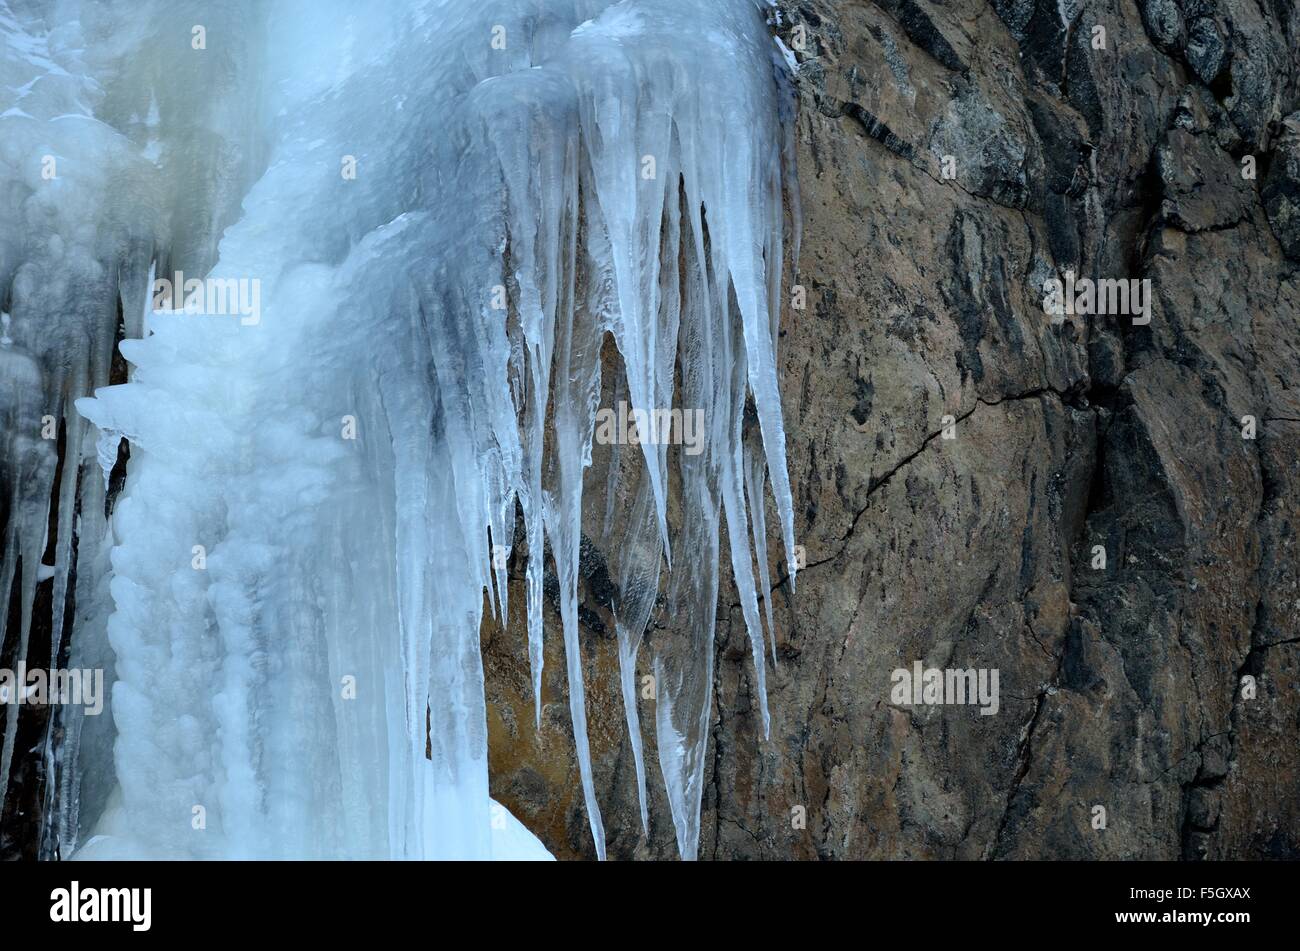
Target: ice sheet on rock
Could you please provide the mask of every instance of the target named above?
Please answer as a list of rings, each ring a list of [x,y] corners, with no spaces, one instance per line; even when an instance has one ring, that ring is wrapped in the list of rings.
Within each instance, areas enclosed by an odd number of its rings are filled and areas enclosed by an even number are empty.
[[[238,2],[217,10],[188,2],[18,3],[0,0],[0,281],[10,314],[5,339],[34,362],[40,382],[23,385],[26,403],[5,429],[11,437],[0,460],[0,483],[16,503],[0,553],[0,585],[18,578],[22,628],[13,639],[19,660],[28,655],[32,603],[44,548],[51,547],[52,579],[49,656],[59,657],[67,629],[77,634],[71,657],[102,668],[108,660],[105,624],[104,486],[85,421],[71,409],[74,400],[109,382],[117,335],[137,336],[148,291],[146,271],[163,246],[181,263],[186,242],[214,253],[218,230],[257,170],[226,119],[249,114],[248,71],[239,69],[239,51],[169,73],[167,57],[183,45],[156,42],[193,23],[198,8],[215,29],[238,21],[250,33],[257,23]],[[84,769],[72,767],[83,744],[80,707],[56,707],[41,750],[47,779],[40,855],[67,854],[73,844]],[[136,122],[139,104],[152,101],[159,124],[167,124],[166,149],[151,159],[140,151],[150,136],[148,115]],[[7,719],[0,769],[0,797],[6,794],[18,723],[29,711],[18,707]],[[91,727],[86,762],[109,763],[112,731]],[[230,166],[230,158],[243,154],[247,160],[241,176]],[[66,618],[68,604],[75,601],[76,617]],[[191,255],[183,264],[205,266]]]
[[[8,308],[0,351],[0,426],[4,433],[0,470],[9,515],[0,548],[0,589],[8,594],[16,580],[20,606],[18,631],[7,631],[8,607],[0,614],[0,642],[14,645],[14,662],[25,662],[32,648],[33,605],[47,547],[52,547],[50,643],[39,648],[39,656],[57,657],[62,646],[73,557],[74,521],[83,473],[77,453],[85,426],[71,410],[71,400],[107,378],[116,321],[116,271],[131,266],[133,246],[154,227],[147,204],[129,213],[121,199],[140,183],[140,169],[123,137],[91,115],[101,91],[83,64],[78,24],[53,28],[39,19],[0,3],[0,240],[0,280]],[[19,723],[31,708],[9,709],[0,752],[0,801],[8,790]],[[71,464],[58,468],[59,444],[73,447]],[[47,742],[41,754],[51,766],[52,751]],[[53,532],[49,531],[53,506],[57,506]]]

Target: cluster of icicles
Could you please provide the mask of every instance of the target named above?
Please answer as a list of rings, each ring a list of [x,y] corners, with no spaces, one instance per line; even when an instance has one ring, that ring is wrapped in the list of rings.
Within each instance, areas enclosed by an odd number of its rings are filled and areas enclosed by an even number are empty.
[[[639,662],[656,676],[655,744],[682,856],[696,855],[710,709],[722,526],[752,648],[756,693],[767,729],[762,596],[771,589],[765,509],[769,479],[787,562],[795,545],[775,356],[785,232],[797,235],[785,62],[756,0],[280,0],[0,3],[0,285],[7,290],[0,353],[0,483],[7,494],[0,591],[18,584],[22,630],[5,632],[6,657],[48,656],[109,671],[112,717],[59,709],[45,739],[45,855],[217,858],[518,857],[544,851],[516,821],[492,821],[480,631],[485,609],[505,619],[511,569],[523,575],[535,716],[541,727],[546,591],[561,613],[573,734],[596,852],[606,851],[588,744],[579,636],[580,552],[587,540],[607,558],[626,716],[646,825],[645,771],[635,691]],[[596,411],[615,397],[635,407],[703,410],[702,453],[657,444],[593,446]],[[258,284],[258,312],[229,316],[156,310],[151,284],[175,274]],[[32,607],[38,583],[53,584],[52,644],[31,650]],[[7,709],[0,788],[9,787],[21,715]],[[129,449],[125,483],[107,520],[106,489],[124,438]],[[109,387],[118,338],[130,378]],[[58,419],[62,441],[41,438],[41,419]]]

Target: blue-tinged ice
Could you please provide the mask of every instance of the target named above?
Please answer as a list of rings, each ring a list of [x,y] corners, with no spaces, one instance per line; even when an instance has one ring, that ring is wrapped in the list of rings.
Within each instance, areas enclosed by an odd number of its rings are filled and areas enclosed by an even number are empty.
[[[489,796],[481,630],[485,610],[504,618],[510,560],[523,572],[535,714],[540,725],[544,589],[555,576],[577,762],[597,854],[606,850],[587,731],[578,612],[585,482],[605,374],[634,408],[702,410],[702,452],[646,440],[613,454],[601,535],[611,563],[622,694],[645,826],[648,822],[638,702],[652,702],[657,754],[682,856],[696,856],[712,694],[722,526],[752,651],[760,718],[768,730],[764,621],[774,642],[764,504],[769,483],[787,564],[794,565],[793,516],[775,350],[787,227],[797,232],[783,57],[755,0],[272,0],[225,3],[104,0],[21,5],[0,0],[5,49],[0,104],[0,280],[9,291],[0,356],[3,485],[17,487],[0,582],[22,582],[24,652],[52,497],[59,498],[55,603],[62,605],[79,524],[72,661],[113,666],[112,726],[66,714],[66,743],[51,747],[53,848],[80,857],[257,858],[545,858],[542,844]],[[130,456],[109,525],[103,508],[124,440]],[[55,443],[39,435],[46,414],[65,429],[61,483]],[[130,381],[108,387],[117,338]],[[655,676],[654,701],[638,701],[638,668]],[[6,730],[0,790],[15,751]],[[41,178],[44,154],[56,156],[57,177]]]

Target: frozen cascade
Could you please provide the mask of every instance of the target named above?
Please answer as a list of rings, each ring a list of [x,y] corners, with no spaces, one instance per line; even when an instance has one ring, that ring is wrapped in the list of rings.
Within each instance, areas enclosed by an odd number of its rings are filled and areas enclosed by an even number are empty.
[[[0,590],[17,602],[19,624],[9,625],[10,612],[0,612],[1,663],[41,665],[69,659],[68,630],[85,633],[70,644],[71,666],[113,669],[104,633],[108,546],[104,523],[105,487],[93,459],[96,434],[73,409],[72,400],[112,381],[116,337],[140,335],[150,261],[166,246],[178,260],[191,264],[205,243],[214,252],[218,230],[251,179],[251,157],[231,139],[217,149],[214,128],[237,129],[240,112],[220,112],[236,98],[204,95],[239,57],[190,62],[191,85],[157,83],[175,64],[181,44],[161,45],[156,56],[132,57],[150,37],[139,35],[139,24],[152,24],[162,36],[189,20],[189,12],[152,0],[136,4],[48,4],[0,1],[0,310],[6,311],[0,353]],[[78,708],[60,708],[52,717],[37,708],[0,708],[4,721],[0,768],[0,792],[9,794],[16,763],[42,772],[46,827],[40,831],[42,853],[52,855],[62,834],[75,826],[80,802],[101,803],[111,774],[112,718],[82,719]],[[143,78],[156,84],[155,113],[187,147],[159,152],[134,99],[147,90]],[[38,584],[51,575],[47,617],[37,619]],[[242,11],[234,3],[211,17],[214,23],[234,23]],[[63,761],[77,761],[84,728],[90,743],[77,771],[63,769]],[[35,620],[44,620],[48,638],[31,639]],[[8,821],[15,822],[16,802],[6,795]],[[35,743],[42,749],[39,761],[25,755]],[[183,219],[185,239],[171,227]]]
[[[770,590],[764,508],[769,479],[787,563],[794,565],[793,522],[775,358],[785,231],[798,235],[784,59],[755,0],[368,0],[278,0],[225,4],[0,0],[7,112],[0,113],[0,269],[9,319],[0,349],[1,484],[11,487],[0,583],[20,584],[24,614],[17,651],[26,656],[32,594],[52,524],[55,604],[76,603],[74,619],[55,618],[51,657],[68,629],[72,663],[113,667],[112,727],[64,714],[62,746],[47,743],[52,848],[67,856],[440,858],[545,855],[542,845],[488,797],[486,711],[479,637],[485,609],[505,617],[509,563],[523,565],[535,711],[540,726],[545,550],[557,580],[574,737],[596,852],[605,853],[589,753],[577,622],[583,503],[604,515],[624,703],[646,824],[644,764],[634,686],[643,639],[656,677],[655,740],[682,856],[695,857],[707,741],[723,524],[751,647],[763,726],[767,728],[762,591]],[[584,488],[610,361],[633,408],[703,410],[702,453],[649,442],[612,451],[608,485]],[[154,279],[178,272],[239,291],[240,312],[220,316],[198,298],[171,312],[150,295]],[[130,446],[125,481],[108,525],[103,513],[119,436]],[[49,412],[61,421],[67,466],[38,426]],[[7,713],[3,781],[13,754],[16,717]],[[42,155],[57,155],[58,177],[42,179]],[[117,341],[130,377],[112,367]]]

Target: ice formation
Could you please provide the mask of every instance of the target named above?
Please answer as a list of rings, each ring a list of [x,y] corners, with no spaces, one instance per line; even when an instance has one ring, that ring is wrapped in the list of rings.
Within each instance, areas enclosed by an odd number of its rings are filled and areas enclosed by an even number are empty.
[[[35,589],[44,559],[53,567],[51,656],[112,671],[111,723],[63,710],[46,739],[46,853],[67,856],[437,858],[545,855],[538,841],[488,797],[486,715],[479,635],[485,609],[505,617],[510,563],[524,573],[535,714],[540,726],[545,573],[557,580],[573,731],[595,850],[605,852],[589,752],[577,616],[584,507],[603,514],[625,708],[646,824],[644,763],[635,689],[640,653],[656,677],[655,739],[682,856],[695,856],[709,719],[722,521],[753,654],[756,694],[767,727],[762,593],[771,590],[764,511],[769,482],[787,562],[793,565],[793,522],[775,358],[785,232],[798,230],[787,197],[792,165],[784,57],[756,0],[236,0],[232,2],[0,0],[0,282],[5,320],[0,346],[1,483],[8,492],[0,584],[19,587],[21,631],[2,633],[7,656],[27,656]],[[587,488],[596,411],[610,385],[635,408],[703,408],[706,434],[699,456],[650,443],[612,448],[606,485]],[[174,310],[154,299],[155,280],[178,273],[202,280],[203,292]],[[257,308],[213,314],[211,288],[255,285]],[[0,791],[14,756],[18,718],[7,712]],[[106,522],[107,485],[129,451],[124,485]],[[53,417],[59,439],[41,438],[42,417]]]

